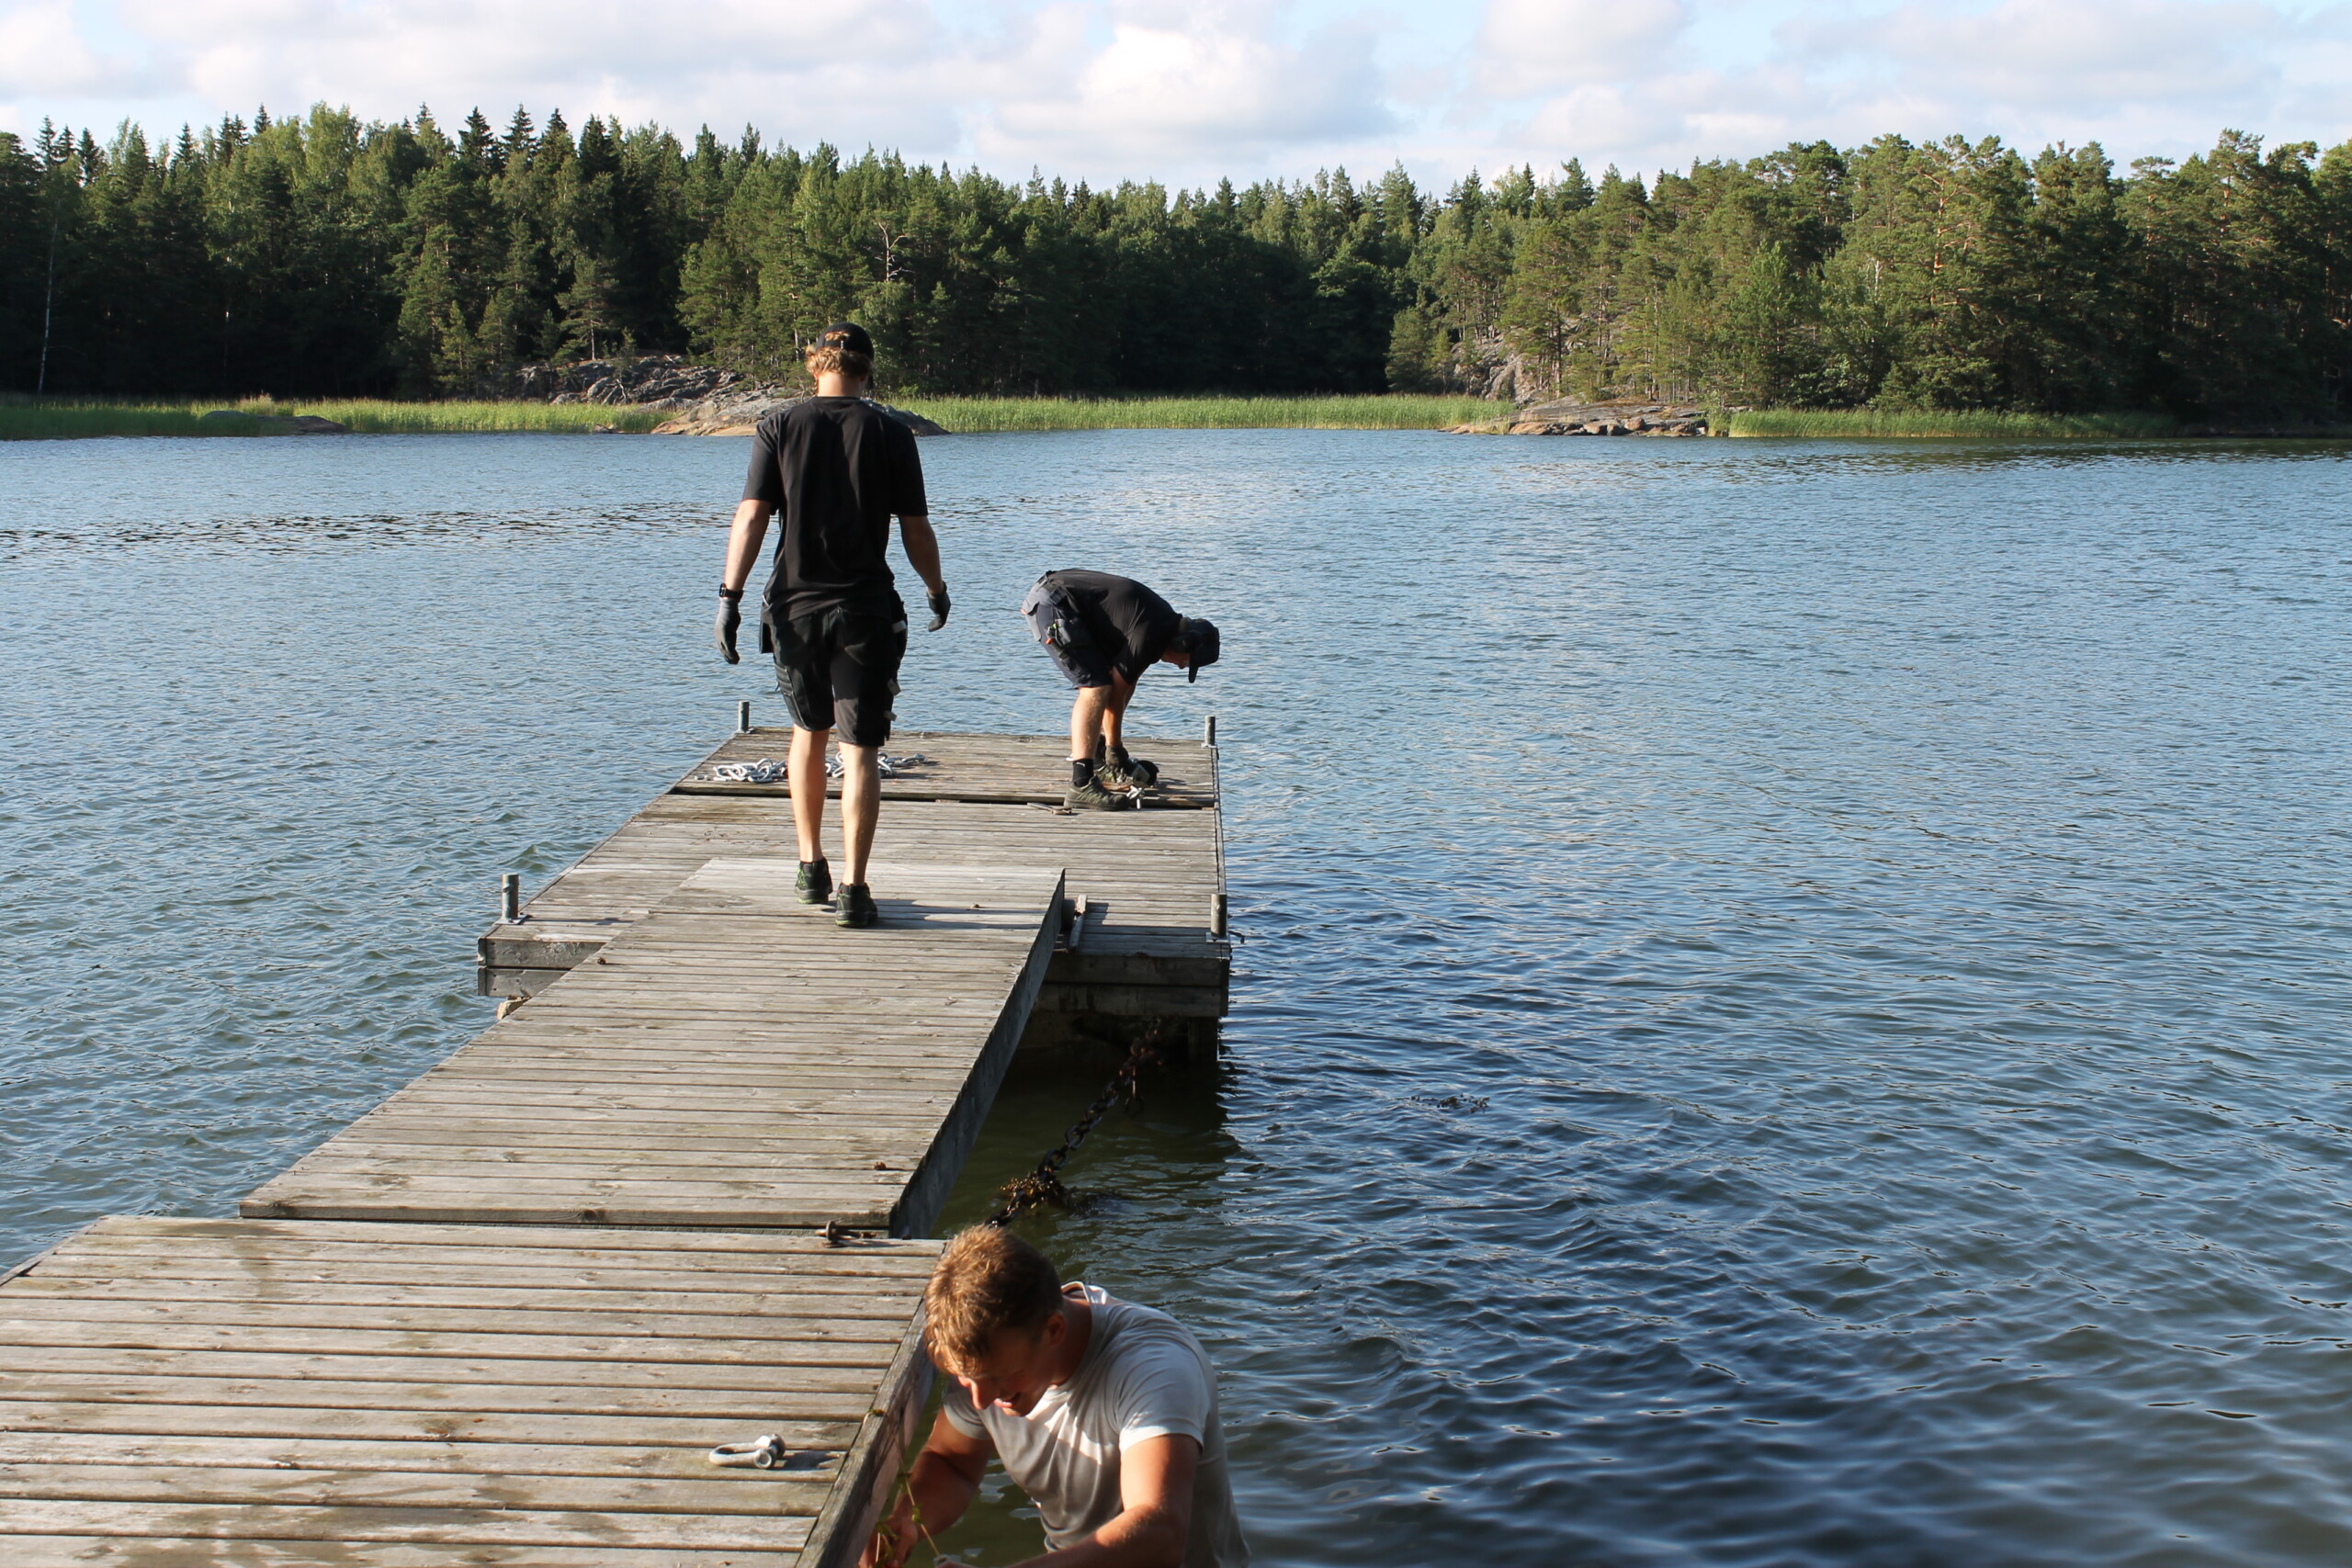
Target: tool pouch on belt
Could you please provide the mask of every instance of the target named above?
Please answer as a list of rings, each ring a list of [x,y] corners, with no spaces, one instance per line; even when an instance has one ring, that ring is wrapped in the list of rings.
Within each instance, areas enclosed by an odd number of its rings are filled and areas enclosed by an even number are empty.
[[[1049,649],[1067,649],[1091,644],[1094,641],[1073,599],[1061,588],[1042,576],[1030,591],[1021,610],[1031,625],[1034,638]]]

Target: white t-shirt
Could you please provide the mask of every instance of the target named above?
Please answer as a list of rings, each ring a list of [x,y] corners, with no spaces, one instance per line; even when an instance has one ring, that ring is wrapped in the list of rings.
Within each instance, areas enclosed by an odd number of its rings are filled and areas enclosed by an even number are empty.
[[[1121,1514],[1119,1455],[1136,1444],[1164,1436],[1191,1437],[1200,1445],[1184,1568],[1246,1568],[1250,1555],[1234,1511],[1213,1367],[1194,1335],[1163,1312],[1111,1298],[1101,1290],[1075,1282],[1064,1289],[1091,1305],[1091,1334],[1079,1366],[1068,1381],[1048,1390],[1026,1416],[996,1405],[976,1413],[963,1386],[950,1383],[942,1409],[957,1430],[989,1440],[1010,1476],[1039,1507],[1050,1548],[1059,1550],[1083,1539]]]

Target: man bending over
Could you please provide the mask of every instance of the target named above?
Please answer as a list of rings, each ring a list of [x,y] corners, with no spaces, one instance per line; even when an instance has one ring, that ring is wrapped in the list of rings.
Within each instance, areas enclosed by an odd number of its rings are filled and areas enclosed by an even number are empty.
[[[984,1225],[962,1233],[948,1246],[926,1291],[926,1342],[934,1363],[956,1379],[896,1510],[883,1522],[863,1560],[864,1568],[899,1568],[923,1533],[934,1538],[967,1511],[993,1454],[1040,1509],[1049,1551],[1029,1562],[1036,1568],[1245,1568],[1250,1557],[1233,1508],[1213,1369],[1197,1338],[1170,1316],[1078,1282],[1064,1286],[1044,1254],[1004,1230]]]
[[[1063,804],[1071,808],[1110,809],[1129,804],[1137,790],[1157,782],[1157,767],[1130,757],[1123,742],[1123,718],[1143,673],[1158,661],[1186,670],[1188,682],[1219,658],[1220,637],[1213,623],[1179,615],[1159,593],[1133,580],[1082,569],[1048,571],[1033,586],[1022,608],[1035,636],[1077,691],[1070,720],[1070,776]]]
[[[865,876],[878,815],[878,756],[888,737],[908,619],[886,557],[891,516],[898,515],[905,554],[928,588],[933,631],[944,626],[951,605],[927,509],[921,461],[911,431],[863,398],[873,371],[873,343],[864,328],[842,322],[820,333],[806,356],[817,394],[768,415],[758,423],[744,497],[734,514],[719,595],[717,638],[725,659],[734,664],[743,589],[755,566],[771,514],[781,512],[785,522],[763,608],[782,689],[795,717],[788,771],[799,857],[798,887],[803,901],[821,905],[834,895],[820,837],[827,785],[823,759],[831,731],[842,729],[844,871],[835,918],[843,927],[871,927],[878,917]]]

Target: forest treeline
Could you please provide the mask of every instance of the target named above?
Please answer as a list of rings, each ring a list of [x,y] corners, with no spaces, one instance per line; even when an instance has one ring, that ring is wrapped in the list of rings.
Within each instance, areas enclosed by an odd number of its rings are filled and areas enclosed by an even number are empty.
[[[1994,140],[1799,145],[1750,161],[1709,161],[1646,181],[1567,164],[1424,190],[1399,169],[1361,184],[1342,173],[1210,190],[1010,182],[978,172],[717,138],[516,112],[503,131],[474,112],[451,133],[427,112],[388,125],[321,106],[301,118],[235,118],[155,147],[139,129],[0,136],[0,389],[98,395],[479,395],[521,362],[672,350],[768,376],[789,376],[811,331],[847,314],[874,329],[890,391],[1049,393],[1449,390],[1508,396],[1646,394],[1757,406],[2084,412],[2158,408],[2189,419],[2273,422],[2345,420],[2352,343],[2352,142],[2326,152],[2225,132],[2209,154],[2116,167],[2097,145],[2026,155]]]

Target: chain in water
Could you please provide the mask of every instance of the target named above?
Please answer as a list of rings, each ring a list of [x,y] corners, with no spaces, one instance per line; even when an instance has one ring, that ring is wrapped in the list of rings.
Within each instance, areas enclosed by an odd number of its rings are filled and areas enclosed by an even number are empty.
[[[1035,1169],[1006,1183],[1001,1190],[1003,1202],[983,1223],[1003,1227],[1031,1210],[1048,1203],[1068,1208],[1071,1197],[1059,1178],[1059,1171],[1088,1135],[1124,1100],[1134,1100],[1141,1070],[1161,1060],[1160,1049],[1166,1025],[1155,1023],[1136,1039],[1125,1061],[1075,1123],[1069,1128],[1062,1142],[1042,1158]]]

